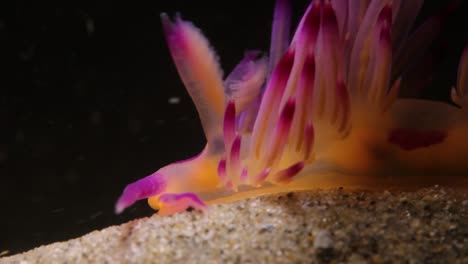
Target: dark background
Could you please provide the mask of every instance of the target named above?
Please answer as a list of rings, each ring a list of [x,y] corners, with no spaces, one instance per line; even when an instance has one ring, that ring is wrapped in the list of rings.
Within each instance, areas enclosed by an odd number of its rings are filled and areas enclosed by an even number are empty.
[[[195,155],[204,147],[203,135],[196,113],[172,63],[161,29],[159,14],[164,11],[173,16],[177,11],[201,28],[219,54],[223,68],[227,74],[241,58],[246,49],[268,50],[273,3],[263,4],[253,1],[173,1],[124,2],[96,1],[90,5],[82,2],[15,1],[12,6],[0,8],[0,251],[15,253],[33,248],[42,244],[74,238],[94,230],[152,214],[152,210],[142,201],[119,216],[113,213],[114,204],[125,185],[152,172],[168,163]],[[427,89],[426,96],[442,99],[447,98],[449,85],[454,84],[461,48],[467,43],[466,2],[452,15],[441,38],[443,44],[436,50],[445,56],[434,73],[435,88]],[[441,1],[427,2],[418,21],[438,10]],[[294,1],[294,21],[298,20],[309,1]],[[180,104],[169,104],[169,97],[180,97]]]

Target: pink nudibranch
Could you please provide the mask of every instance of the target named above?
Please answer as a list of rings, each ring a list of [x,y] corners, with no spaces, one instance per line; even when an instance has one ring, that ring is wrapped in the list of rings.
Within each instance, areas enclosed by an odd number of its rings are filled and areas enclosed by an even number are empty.
[[[148,198],[149,204],[161,214],[173,214],[191,207],[202,210],[209,204],[229,201],[259,195],[297,190],[340,187],[377,189],[394,187],[409,188],[437,184],[468,188],[468,142],[466,138],[468,131],[468,46],[464,50],[460,60],[456,87],[452,88],[453,105],[435,101],[399,98],[399,93],[404,89],[411,89],[401,77],[408,61],[408,54],[425,45],[418,45],[417,40],[430,41],[430,36],[422,36],[417,30],[408,37],[414,19],[422,4],[423,0],[374,0],[370,2],[341,0],[315,0],[308,7],[293,36],[289,36],[290,3],[286,0],[278,0],[275,9],[269,60],[258,51],[247,52],[244,58],[224,80],[216,55],[203,35],[194,25],[177,17],[172,21],[163,13],[161,17],[169,49],[180,76],[197,109],[207,141],[206,147],[198,156],[165,166],[154,173],[127,186],[116,205],[116,213],[121,212],[138,200]],[[442,21],[431,19],[423,27]]]

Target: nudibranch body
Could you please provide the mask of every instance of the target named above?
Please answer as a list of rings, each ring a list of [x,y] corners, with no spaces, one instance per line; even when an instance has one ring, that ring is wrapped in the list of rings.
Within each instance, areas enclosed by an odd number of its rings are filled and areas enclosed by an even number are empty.
[[[466,188],[468,184],[468,143],[465,139],[468,131],[468,98],[464,95],[468,89],[468,46],[464,51],[460,60],[457,84],[452,90],[452,99],[457,106],[429,100],[398,98],[401,89],[412,89],[405,84],[404,73],[409,54],[418,47],[418,40],[429,41],[426,30],[416,31],[408,38],[410,29],[423,1],[375,0],[367,4],[363,1],[331,0],[315,0],[309,6],[291,39],[289,35],[290,6],[287,0],[278,0],[275,9],[269,60],[258,51],[249,51],[224,81],[216,55],[200,31],[192,24],[177,16],[173,22],[163,13],[161,17],[170,51],[180,76],[198,111],[207,141],[206,147],[198,156],[165,166],[154,173],[127,186],[116,205],[116,212],[120,212],[138,200],[148,198],[149,204],[163,215],[185,210],[189,207],[202,210],[208,204],[270,193],[343,186],[350,188],[380,188],[422,186],[433,184],[446,184]],[[441,19],[430,19],[422,28],[440,23]]]

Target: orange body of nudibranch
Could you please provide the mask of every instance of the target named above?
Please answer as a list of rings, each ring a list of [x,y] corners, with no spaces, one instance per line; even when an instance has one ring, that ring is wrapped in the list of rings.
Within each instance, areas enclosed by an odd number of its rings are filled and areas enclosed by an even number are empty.
[[[399,76],[404,70],[405,57],[416,45],[407,41],[407,34],[423,1],[375,0],[366,5],[362,1],[332,0],[316,0],[311,3],[299,24],[291,42],[289,36],[289,3],[285,0],[278,0],[275,11],[270,58],[262,57],[259,52],[247,52],[245,57],[223,81],[216,56],[201,32],[190,23],[177,16],[173,23],[165,14],[161,16],[170,51],[180,75],[197,108],[207,140],[206,148],[196,157],[171,164],[144,178],[127,186],[115,207],[119,213],[139,199],[149,198],[149,204],[161,214],[171,214],[189,208],[204,209],[206,204],[270,193],[343,186],[350,188],[368,188],[415,187],[440,184],[466,188],[468,184],[468,164],[464,159],[468,154],[468,143],[465,139],[468,128],[468,100],[465,95],[468,88],[468,47],[464,51],[460,61],[457,86],[452,89],[452,99],[458,107],[444,103],[419,99],[398,99],[399,89],[406,89],[404,81]]]

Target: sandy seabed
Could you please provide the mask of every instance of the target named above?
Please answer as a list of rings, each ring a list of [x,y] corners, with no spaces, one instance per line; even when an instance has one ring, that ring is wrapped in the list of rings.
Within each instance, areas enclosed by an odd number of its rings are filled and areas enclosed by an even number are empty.
[[[231,203],[210,206],[208,213],[188,212],[166,217],[155,216],[135,220],[118,226],[114,226],[67,241],[42,246],[21,254],[1,258],[0,263],[226,263],[397,263],[405,262],[416,263],[468,263],[468,193],[436,186],[411,192],[393,191],[361,191],[341,189],[307,191],[247,199]]]

